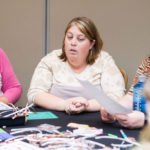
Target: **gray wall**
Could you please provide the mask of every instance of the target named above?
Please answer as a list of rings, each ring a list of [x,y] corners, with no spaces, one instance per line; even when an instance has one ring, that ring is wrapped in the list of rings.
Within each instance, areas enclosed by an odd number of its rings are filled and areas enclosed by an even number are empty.
[[[0,0],[0,46],[5,52],[9,58],[16,74],[21,84],[23,89],[23,93],[20,100],[17,103],[18,106],[22,106],[26,105],[27,101],[27,91],[35,68],[42,57],[43,41],[43,16],[44,10],[43,0]]]
[[[143,59],[147,57],[150,53],[150,0],[60,0],[51,0],[50,3],[50,51],[56,49],[61,48],[62,44],[62,40],[64,35],[64,31],[69,21],[75,17],[80,16],[85,16],[89,18],[94,22],[97,27],[104,44],[103,50],[107,51],[111,55],[112,55],[117,65],[124,69],[127,72],[129,80],[128,81],[127,90],[130,87],[136,71]]]
[[[107,51],[111,55],[112,55],[117,65],[123,68],[127,73],[129,78],[127,90],[131,84],[138,66],[144,58],[148,56],[150,52],[149,39],[150,41],[150,0],[80,0],[50,0],[48,4],[49,9],[49,16],[48,20],[50,25],[50,28],[48,32],[48,37],[50,38],[48,47],[50,47],[49,52],[55,49],[61,48],[62,44],[62,40],[64,35],[64,31],[69,21],[75,17],[80,16],[85,16],[89,18],[94,22],[97,27],[100,34],[104,42],[103,50]],[[27,93],[33,72],[38,63],[43,56],[44,42],[44,4],[45,0],[0,0],[0,47],[5,51],[11,62],[15,72],[18,78],[21,83],[23,88],[23,92],[22,96],[20,100],[17,104],[19,106],[24,106],[27,102]]]

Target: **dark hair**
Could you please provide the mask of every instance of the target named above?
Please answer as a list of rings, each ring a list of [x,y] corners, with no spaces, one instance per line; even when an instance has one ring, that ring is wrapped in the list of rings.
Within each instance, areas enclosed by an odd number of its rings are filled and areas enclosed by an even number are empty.
[[[61,59],[65,62],[67,59],[65,52],[65,37],[67,32],[70,28],[71,26],[76,25],[83,34],[92,42],[94,39],[95,41],[95,43],[91,50],[90,50],[86,60],[87,64],[88,64],[92,65],[95,61],[100,53],[103,45],[103,42],[100,37],[96,27],[93,22],[89,19],[85,17],[77,17],[75,18],[69,22],[68,26],[66,27],[65,34],[63,41],[62,50],[62,54],[58,57]]]

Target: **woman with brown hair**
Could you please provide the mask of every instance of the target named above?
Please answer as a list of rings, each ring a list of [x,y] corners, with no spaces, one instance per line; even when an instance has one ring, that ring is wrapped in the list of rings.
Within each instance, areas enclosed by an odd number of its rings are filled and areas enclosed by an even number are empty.
[[[65,31],[65,34],[63,42],[62,49],[55,50],[43,58],[40,62],[35,70],[30,86],[28,93],[28,101],[44,108],[48,109],[61,111],[65,111],[69,114],[75,114],[79,113],[83,111],[99,111],[101,107],[99,103],[95,100],[93,96],[88,93],[80,84],[77,79],[86,80],[90,82],[96,86],[99,90],[103,90],[108,96],[116,100],[124,95],[124,82],[123,78],[114,61],[110,55],[106,52],[102,50],[103,43],[95,26],[93,22],[89,19],[85,17],[77,17],[72,20],[68,25]]]

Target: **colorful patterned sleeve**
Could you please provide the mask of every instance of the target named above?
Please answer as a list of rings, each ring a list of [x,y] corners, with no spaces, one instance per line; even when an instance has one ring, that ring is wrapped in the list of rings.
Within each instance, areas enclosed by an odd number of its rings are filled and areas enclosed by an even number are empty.
[[[133,86],[137,84],[138,82],[138,76],[142,74],[146,75],[149,79],[150,78],[150,74],[149,76],[150,70],[150,56],[148,57],[142,62],[137,71],[134,79],[130,89],[129,90],[127,94],[131,95],[132,97],[133,93]]]

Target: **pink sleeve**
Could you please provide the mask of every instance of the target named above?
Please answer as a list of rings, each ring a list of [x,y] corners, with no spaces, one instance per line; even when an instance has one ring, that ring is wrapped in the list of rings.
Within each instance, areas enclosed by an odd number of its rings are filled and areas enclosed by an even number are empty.
[[[2,89],[1,89],[4,94],[1,96],[7,97],[9,99],[10,103],[11,103],[15,104],[19,99],[21,95],[22,91],[22,88],[14,72],[10,62],[8,58],[2,49],[0,49],[0,71],[2,78]]]

